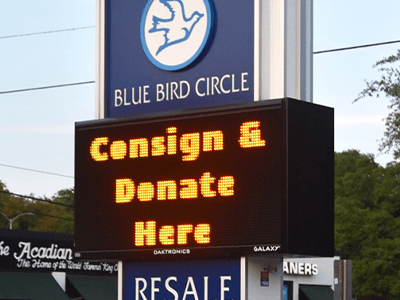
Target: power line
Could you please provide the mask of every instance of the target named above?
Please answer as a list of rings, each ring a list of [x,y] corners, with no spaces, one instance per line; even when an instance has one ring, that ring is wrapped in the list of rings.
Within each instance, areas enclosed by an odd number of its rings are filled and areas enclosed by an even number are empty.
[[[314,54],[318,54],[334,52],[341,51],[357,49],[362,48],[377,46],[385,45],[390,44],[399,43],[400,41],[400,40],[394,40],[396,41],[391,41],[379,43],[369,44],[356,46],[341,48],[327,50],[317,51],[312,53]]]
[[[96,26],[87,26],[85,27],[78,27],[74,28],[57,30],[40,32],[32,33],[22,34],[7,36],[1,36],[0,39],[14,38],[21,37],[30,36],[34,35],[47,34],[63,32],[70,31],[81,30],[90,28],[94,28]]]
[[[0,94],[5,94],[23,92],[39,90],[56,88],[74,86],[78,85],[91,84],[95,83],[95,81],[86,81],[84,82],[80,82],[65,84],[56,85],[39,87],[23,89],[15,90],[4,91],[0,91]],[[392,44],[396,43],[400,43],[400,40],[393,40],[395,41],[390,41],[386,42],[369,44],[340,48],[318,51],[313,52],[314,55],[319,54],[334,52],[350,50],[370,47],[377,46]],[[84,27],[81,29],[86,28],[91,28],[89,27]],[[74,29],[69,29],[72,30]]]
[[[0,193],[2,193],[6,194],[23,198],[25,198],[37,201],[44,202],[52,204],[59,205],[72,208],[75,206],[67,204],[56,202],[50,200],[42,199],[31,196],[27,196],[14,193],[13,193],[6,191],[0,191]]]
[[[46,214],[39,212],[24,210],[8,205],[7,206],[7,207],[13,209],[17,211],[23,212],[27,212],[32,213],[36,215],[39,215],[49,217],[60,219],[68,221],[74,221],[73,219],[63,218],[64,217],[59,217],[52,215]],[[0,200],[1,201],[6,201],[4,200]]]
[[[72,176],[60,174],[49,172],[39,170],[31,169],[20,167],[9,165],[4,164],[0,163],[0,166],[12,168],[28,171],[34,172],[41,173],[49,175],[58,176],[62,177],[71,178],[73,179],[74,177]]]
[[[39,87],[23,89],[15,90],[4,91],[0,91],[0,94],[5,94],[22,92],[31,91],[48,89],[64,87],[74,86],[78,85],[91,84],[95,83],[95,81],[87,81],[83,82],[80,82],[65,84],[56,85]]]

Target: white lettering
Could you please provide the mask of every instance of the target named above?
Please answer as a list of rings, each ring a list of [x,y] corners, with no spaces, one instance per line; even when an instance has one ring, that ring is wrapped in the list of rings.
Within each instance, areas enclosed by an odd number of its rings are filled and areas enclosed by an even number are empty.
[[[181,81],[180,84],[180,98],[178,99],[183,99],[187,98],[190,93],[190,86],[189,82],[185,81]],[[182,94],[184,90],[183,84],[184,85],[186,86],[186,94]]]
[[[241,91],[249,91],[249,87],[245,87],[245,83],[247,83],[247,79],[245,77],[249,74],[246,72],[244,73],[242,73],[241,76]]]
[[[180,254],[190,254],[190,249],[166,249],[162,250],[154,250],[153,253],[155,255],[171,255]]]
[[[305,264],[304,265],[304,274],[307,275],[312,275],[311,266],[312,265],[307,263]]]
[[[298,274],[298,267],[297,263],[294,262],[290,262],[290,273],[293,274]]]
[[[18,246],[21,248],[22,246],[23,248],[19,256],[18,257],[16,253],[14,253],[14,258],[18,260],[22,258],[25,254],[27,259],[31,259],[30,252],[30,242],[19,242]]]
[[[318,268],[317,264],[298,262],[287,262],[285,261],[283,266],[283,270],[285,274],[294,275],[308,275],[306,276],[318,275]]]
[[[236,75],[232,74],[232,92],[235,93],[240,91],[240,90],[239,88],[235,89],[235,76]]]
[[[143,278],[135,278],[135,300],[139,300],[140,299],[139,294],[142,296],[142,299],[147,300],[146,295],[145,297],[144,292],[147,287],[147,281]],[[140,284],[141,281],[143,283],[143,287],[141,289],[139,288]]]
[[[224,80],[231,77],[229,76],[231,75],[227,74],[225,75],[221,78],[220,84],[220,88],[221,90],[224,94],[228,94],[232,91],[229,89],[225,89],[224,86]]]
[[[221,93],[218,88],[219,78],[215,76],[214,75],[211,79],[212,83],[212,87],[211,87],[212,89],[211,94],[214,95],[214,89],[218,94],[222,94]]]
[[[289,274],[288,263],[286,262],[284,262],[283,267],[283,271],[284,273]]]
[[[204,296],[203,300],[208,300],[208,276],[204,276]]]
[[[318,275],[318,266],[316,264],[312,264],[312,269],[313,271],[312,275]]]
[[[220,276],[220,294],[221,292],[220,300],[224,300],[225,298],[225,292],[229,292],[229,287],[226,287],[224,282],[228,280],[231,281],[231,276]]]
[[[203,97],[207,94],[205,93],[200,93],[199,88],[200,81],[201,82],[207,81],[206,80],[205,78],[201,78],[199,79],[198,79],[195,86],[196,93],[199,97]]]
[[[10,250],[9,246],[3,246],[4,242],[5,241],[1,241],[0,244],[0,256],[9,256],[9,248]]]
[[[33,247],[31,251],[31,254],[32,258],[35,258],[39,256],[38,251],[40,250],[36,247]]]
[[[159,288],[157,288],[155,284],[157,283],[155,282],[161,282],[161,278],[159,277],[155,277],[153,278],[152,276],[151,281],[151,300],[155,300],[155,294],[159,292]]]
[[[165,87],[161,84],[157,84],[156,87],[157,94],[156,101],[159,102],[163,101],[165,97],[164,88]]]
[[[173,100],[174,99],[174,95],[177,99],[179,99],[179,95],[177,94],[178,84],[177,82],[171,82],[170,85],[171,85],[171,89],[170,91],[171,93],[170,100]]]
[[[174,296],[174,300],[178,300],[179,296],[179,295],[176,290],[172,288],[169,284],[169,282],[173,280],[174,281],[176,282],[177,281],[177,277],[173,276],[166,278],[165,286],[167,290],[168,291]],[[205,298],[204,300],[206,300]]]
[[[124,106],[127,106],[131,104],[130,102],[127,102],[127,96],[126,98],[127,90],[128,89],[124,88],[124,98],[123,96],[124,100]],[[141,87],[139,87],[139,95],[140,93]],[[132,94],[132,99],[134,98],[134,94]],[[134,89],[132,89],[132,92],[134,92]]]
[[[256,246],[253,248],[254,252],[275,252],[279,250],[280,248],[280,246]]]
[[[299,263],[298,266],[299,271],[298,269],[298,271],[300,275],[304,275],[304,263]]]
[[[193,277],[188,277],[188,279],[184,293],[182,300],[185,300],[187,295],[193,295],[195,299],[195,300],[199,300],[196,289],[193,279]],[[189,289],[189,285],[191,289],[190,291]]]
[[[150,103],[150,99],[147,98],[149,92],[147,91],[149,87],[150,86],[147,85],[143,86],[143,103]]]
[[[123,102],[123,98],[120,96],[122,95],[122,91],[120,89],[116,89],[114,94],[115,102],[115,107],[117,107],[121,106]]]

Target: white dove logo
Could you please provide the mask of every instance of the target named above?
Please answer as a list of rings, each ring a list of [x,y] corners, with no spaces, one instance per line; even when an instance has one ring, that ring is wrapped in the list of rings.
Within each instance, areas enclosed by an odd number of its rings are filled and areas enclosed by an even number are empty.
[[[212,24],[212,14],[209,0],[150,0],[147,4],[142,16],[141,25],[141,39],[143,48],[150,61],[159,68],[170,71],[174,71],[184,68],[193,62],[200,54],[204,48],[210,35]]]

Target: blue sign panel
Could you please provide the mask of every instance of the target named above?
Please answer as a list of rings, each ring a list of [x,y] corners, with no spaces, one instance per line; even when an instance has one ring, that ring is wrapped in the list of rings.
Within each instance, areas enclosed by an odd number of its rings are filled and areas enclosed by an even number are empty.
[[[225,260],[210,260],[175,262],[163,262],[162,264],[154,262],[128,263],[124,263],[123,268],[123,300],[148,300],[161,299],[176,300],[180,299],[185,300],[206,300],[210,299],[221,300],[240,300],[240,259],[227,259]]]
[[[221,105],[254,102],[254,1],[237,1],[233,4],[230,0],[157,0],[138,0],[132,1],[114,0],[106,2],[106,45],[105,78],[106,117],[119,117]]]
[[[283,300],[288,300],[288,296],[289,288],[287,284],[284,284],[283,287]]]

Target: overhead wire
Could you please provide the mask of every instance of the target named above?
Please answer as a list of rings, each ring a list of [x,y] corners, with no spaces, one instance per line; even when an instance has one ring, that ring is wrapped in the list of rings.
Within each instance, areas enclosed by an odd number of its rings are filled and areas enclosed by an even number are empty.
[[[312,53],[314,54],[318,54],[334,52],[340,51],[351,50],[355,49],[371,47],[385,45],[389,44],[400,43],[400,40],[393,40],[395,41],[390,41],[378,43],[368,44],[363,45],[355,46],[340,48],[318,51]]]
[[[0,94],[6,94],[24,92],[48,89],[65,87],[81,85],[92,84],[96,81],[85,81],[83,82],[79,82],[64,84],[55,85],[38,87],[22,89],[4,91],[0,91]],[[317,51],[313,52],[314,55],[334,52],[350,50],[371,47],[385,45],[389,44],[400,43],[400,40],[394,40],[385,42],[369,44],[340,48]],[[9,38],[13,38],[33,35],[54,33],[77,30],[92,28],[96,26],[87,26],[85,27],[79,27],[67,29],[48,31],[33,33],[23,34],[8,36],[4,36],[0,37],[0,39]],[[29,171],[64,177],[71,178],[75,178],[72,176],[65,175],[43,171],[19,167],[3,164],[0,163],[0,166],[9,167]]]
[[[63,84],[47,86],[38,87],[22,89],[15,90],[1,91],[0,90],[0,94],[4,94],[15,93],[31,91],[48,89],[65,87],[74,86],[80,85],[91,84],[95,83],[95,81],[86,81],[82,82],[79,82]]]
[[[49,200],[45,199],[38,198],[36,197],[23,195],[14,193],[7,191],[0,191],[0,193],[6,194],[23,198],[25,198],[37,201],[44,202],[51,204],[53,204],[68,207],[72,208],[75,206],[71,205],[62,203]]]
[[[94,83],[96,81],[86,81],[84,82],[80,82],[64,84],[55,85],[38,87],[22,89],[15,90],[5,91],[0,92],[0,94],[16,93],[21,92],[40,90],[47,89],[66,87],[79,85],[90,84]],[[95,26],[87,26],[83,27],[78,27],[65,29],[48,31],[39,32],[23,34],[14,35],[6,36],[0,36],[0,39],[14,38],[21,37],[36,35],[47,34],[64,32],[69,31],[73,31],[86,29],[95,28]]]
[[[79,82],[64,84],[55,85],[38,87],[22,89],[4,91],[0,91],[0,94],[6,94],[24,92],[31,91],[48,89],[65,87],[74,86],[78,85],[91,84],[95,83],[95,81],[85,81],[83,82]],[[355,46],[340,48],[325,50],[317,51],[313,52],[314,55],[342,51],[351,50],[370,47],[379,46],[397,43],[400,43],[400,40],[393,40],[395,41],[390,41],[378,43],[368,44],[363,45]],[[58,32],[60,31],[58,31],[54,31],[50,32],[47,33]],[[92,28],[90,27],[84,27],[81,29],[86,28]],[[69,29],[72,30],[74,29]],[[64,31],[66,30],[61,30]]]
[[[0,36],[0,39],[14,38],[21,37],[36,35],[47,34],[63,32],[70,31],[80,30],[84,29],[95,28],[95,26],[86,26],[84,27],[78,27],[66,29],[54,30],[50,31],[46,31],[31,33],[21,34],[5,36]]]
[[[67,221],[74,221],[73,219],[65,218],[52,215],[46,214],[39,212],[32,211],[20,209],[13,206],[8,205],[7,207],[15,210],[21,212],[34,213],[32,214],[43,216],[54,218],[61,219]],[[1,201],[7,201],[5,200],[0,200]]]
[[[31,91],[48,89],[66,87],[79,85],[92,84],[96,82],[94,81],[86,81],[82,82],[79,82],[64,84],[55,85],[38,87],[22,89],[4,91],[0,91],[0,94],[6,94],[24,92]],[[368,44],[363,45],[355,46],[340,48],[326,50],[316,51],[312,53],[315,55],[319,54],[328,53],[342,51],[357,49],[371,47],[385,45],[397,43],[400,43],[400,40],[393,40],[395,41],[390,41],[378,43]],[[44,33],[50,33],[63,31],[70,30],[75,30],[73,29],[66,29],[66,30],[43,32]],[[88,27],[76,28],[74,29],[81,29],[94,27],[92,26]],[[18,37],[16,36],[8,36],[11,37]],[[1,38],[6,38],[4,37],[0,37]],[[41,33],[36,33],[39,34]],[[22,36],[24,35],[19,35]]]
[[[22,167],[14,166],[0,163],[0,166],[12,168],[17,169],[28,171],[40,173],[50,175],[63,177],[70,178],[75,178],[72,176],[66,175],[55,173],[44,171],[33,169],[26,168]]]

